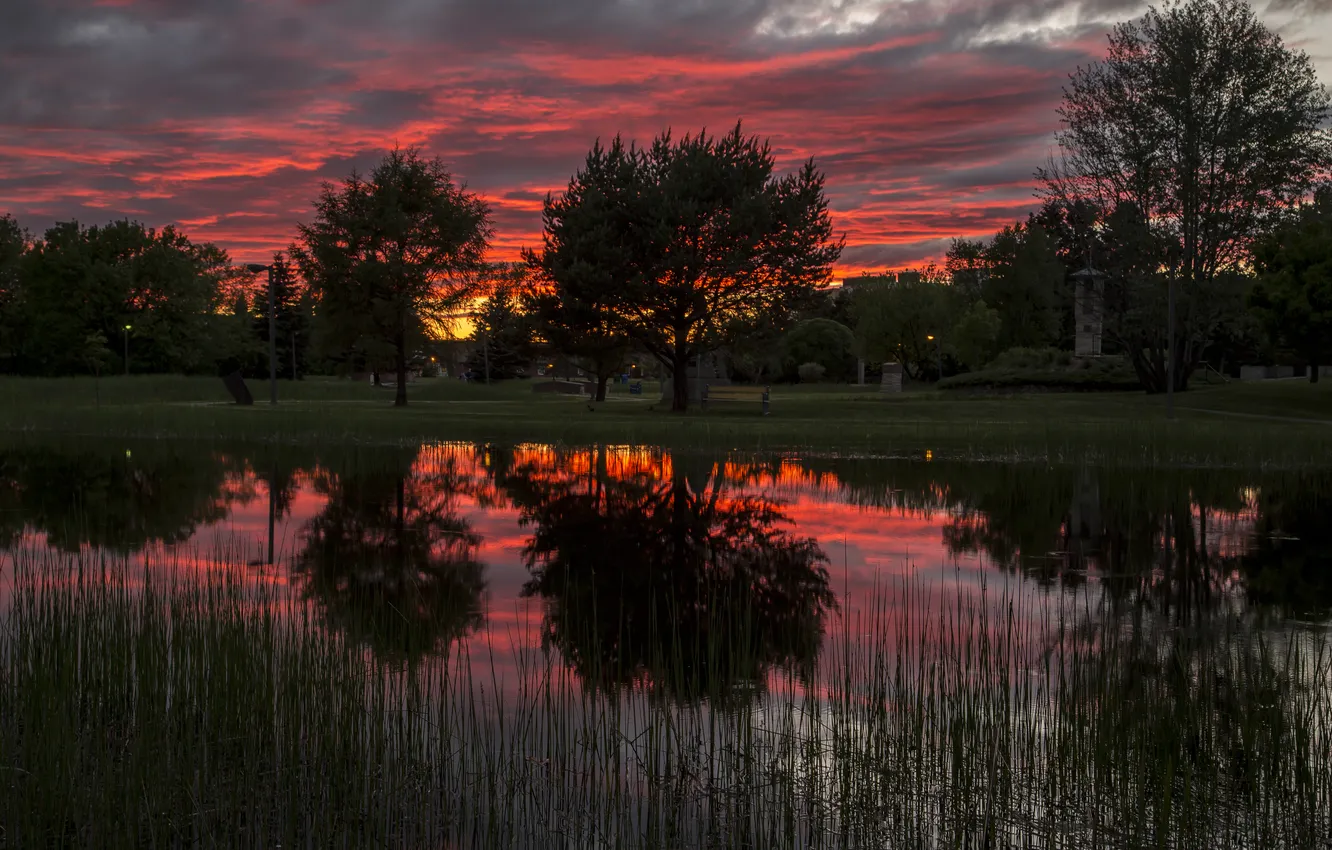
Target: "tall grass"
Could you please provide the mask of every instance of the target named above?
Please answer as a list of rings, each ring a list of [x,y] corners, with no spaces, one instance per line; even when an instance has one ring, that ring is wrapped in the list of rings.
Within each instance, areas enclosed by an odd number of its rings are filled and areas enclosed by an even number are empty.
[[[594,685],[578,678],[556,653],[458,646],[434,661],[404,667],[381,664],[320,626],[304,605],[270,585],[163,569],[134,573],[87,558],[18,552],[0,585],[0,843],[7,847],[1206,847],[1316,847],[1332,840],[1332,769],[1326,640],[1319,629],[1263,629],[1247,615],[1222,609],[1172,621],[1102,609],[1093,599],[1048,610],[1032,596],[892,588],[846,612],[817,665],[781,667],[753,676],[747,689],[671,689],[625,675]],[[660,640],[662,647],[750,647],[741,614],[703,644],[694,635]],[[717,658],[667,658],[662,668],[692,671]],[[491,663],[500,651],[517,653],[512,666]]]

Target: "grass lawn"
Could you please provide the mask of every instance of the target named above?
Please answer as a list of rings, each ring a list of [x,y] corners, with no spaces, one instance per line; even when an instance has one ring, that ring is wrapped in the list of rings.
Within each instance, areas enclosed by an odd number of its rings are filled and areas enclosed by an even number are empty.
[[[1090,458],[1138,463],[1278,465],[1291,468],[1332,466],[1332,382],[1272,381],[1201,388],[1177,395],[1178,420],[1165,419],[1165,399],[1138,393],[1045,393],[961,396],[919,387],[895,396],[882,396],[874,386],[821,385],[772,387],[772,415],[761,416],[757,405],[733,403],[682,415],[668,413],[651,384],[642,396],[630,396],[626,386],[614,386],[608,402],[593,405],[584,399],[534,394],[525,380],[489,386],[426,378],[410,385],[408,408],[392,408],[393,390],[331,377],[279,382],[279,405],[268,406],[266,381],[249,382],[257,403],[251,408],[236,407],[217,378],[167,376],[49,379],[0,378],[0,436],[167,437],[349,443],[443,440],[650,443],[683,448],[786,449],[908,455],[927,452],[995,459],[1019,457],[1063,461]]]

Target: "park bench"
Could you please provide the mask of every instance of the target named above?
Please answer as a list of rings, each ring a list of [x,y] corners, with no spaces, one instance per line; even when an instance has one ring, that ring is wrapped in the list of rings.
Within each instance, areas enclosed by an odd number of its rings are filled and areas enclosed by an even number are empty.
[[[768,387],[722,385],[714,386],[709,384],[704,386],[704,390],[702,398],[702,406],[705,411],[710,402],[724,401],[747,402],[757,402],[761,404],[762,413],[767,416],[770,412],[770,393]]]

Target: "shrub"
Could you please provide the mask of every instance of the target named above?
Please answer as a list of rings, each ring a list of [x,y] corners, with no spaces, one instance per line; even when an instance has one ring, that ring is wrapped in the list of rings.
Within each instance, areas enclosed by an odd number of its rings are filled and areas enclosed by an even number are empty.
[[[1139,389],[1141,385],[1136,374],[1127,361],[1119,357],[1075,358],[1069,353],[1046,349],[1011,349],[1002,354],[985,370],[953,376],[938,383],[939,389],[1017,389],[1026,388],[1071,391],[1110,391]]]
[[[815,383],[822,379],[827,370],[822,364],[813,362],[808,362],[800,365],[797,371],[801,382],[806,383]]]

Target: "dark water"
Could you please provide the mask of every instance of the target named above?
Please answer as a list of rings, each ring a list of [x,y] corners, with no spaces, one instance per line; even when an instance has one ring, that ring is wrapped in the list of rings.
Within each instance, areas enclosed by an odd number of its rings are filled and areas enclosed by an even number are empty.
[[[654,448],[452,444],[338,450],[145,442],[0,448],[0,628],[25,563],[65,569],[107,564],[127,584],[157,573],[253,585],[357,648],[396,681],[424,680],[443,721],[424,724],[436,747],[417,774],[386,760],[384,776],[435,777],[382,823],[390,846],[407,831],[462,846],[546,846],[554,831],[568,830],[567,846],[1319,846],[1332,835],[1332,671],[1325,637],[1332,599],[1332,476],[1226,469],[1012,465],[954,460],[669,452]],[[25,786],[37,835],[68,816],[35,779]],[[48,759],[28,726],[0,723],[29,775]],[[223,797],[224,806],[192,814],[197,823],[267,824],[229,811],[256,803]],[[291,835],[307,834],[341,809],[317,796]],[[90,702],[50,684],[52,699],[80,718]],[[48,711],[13,688],[0,694],[39,716]],[[12,681],[43,682],[40,666],[17,666]],[[355,804],[377,812],[396,797],[370,795]],[[119,777],[119,755],[86,763]],[[61,737],[100,739],[101,721]],[[364,771],[334,760],[347,788]],[[487,817],[444,815],[454,801]],[[256,769],[245,781],[271,781],[276,771]],[[297,698],[300,712],[321,702],[317,694]],[[288,793],[314,793],[296,779]],[[51,767],[51,788],[68,781]]]
[[[1119,610],[1144,610],[1165,624],[1186,623],[1220,606],[1239,606],[1273,622],[1326,620],[1332,605],[1332,482],[1329,476],[1223,469],[1123,469],[1009,465],[941,460],[692,454],[623,447],[582,448],[453,444],[337,451],[136,443],[55,448],[31,446],[0,450],[0,545],[15,551],[49,550],[137,562],[146,554],[197,571],[235,563],[307,600],[331,626],[388,659],[415,660],[465,641],[555,645],[590,677],[634,677],[650,665],[656,624],[672,622],[676,633],[707,634],[705,618],[744,617],[757,659],[767,665],[811,660],[836,622],[879,588],[906,577],[929,584],[1019,590],[1058,602],[1087,593]],[[596,664],[572,635],[601,646]]]

